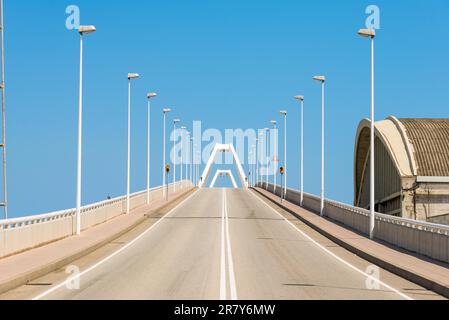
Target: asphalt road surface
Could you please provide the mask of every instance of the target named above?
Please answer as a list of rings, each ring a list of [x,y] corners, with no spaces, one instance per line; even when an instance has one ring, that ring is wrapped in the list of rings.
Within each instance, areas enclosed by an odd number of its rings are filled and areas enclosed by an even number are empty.
[[[203,299],[211,300],[224,299],[417,299],[433,299],[442,297],[374,266],[330,241],[249,190],[213,189],[204,189],[196,192],[168,213],[163,218],[124,242],[106,254],[98,254],[82,267],[77,277],[45,287],[23,288],[16,292],[16,297],[33,294],[28,298],[43,299]]]

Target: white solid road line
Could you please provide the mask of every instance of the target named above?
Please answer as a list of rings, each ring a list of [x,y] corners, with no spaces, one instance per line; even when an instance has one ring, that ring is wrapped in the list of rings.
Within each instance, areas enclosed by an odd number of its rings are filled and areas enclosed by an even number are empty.
[[[220,274],[220,300],[226,300],[226,285],[227,287],[226,280],[226,257],[225,252],[226,254],[225,245],[226,247],[225,236],[225,192],[223,189],[222,196],[222,212],[221,221],[222,225],[221,232],[221,253]]]
[[[227,300],[227,274],[229,279],[230,295],[230,300],[237,300],[237,292],[235,280],[234,266],[232,254],[232,250],[230,237],[229,226],[229,218],[228,214],[227,205],[226,189],[222,189],[222,213],[221,248],[221,253],[220,276],[220,300]],[[227,271],[226,268],[226,259],[227,261]]]
[[[163,221],[171,214],[182,205],[189,201],[193,196],[197,195],[199,190],[197,190],[168,212],[163,217],[137,237],[127,244],[113,253],[97,263],[75,276],[71,277],[46,291],[33,298],[32,300],[39,300],[45,297],[61,288],[69,283],[81,278],[84,275],[95,269],[111,259],[125,250],[134,244],[141,239]]]
[[[306,238],[321,249],[334,258],[348,267],[361,274],[373,281],[397,294],[403,298],[407,300],[415,300],[410,297],[396,289],[376,278],[359,269],[343,259],[338,256],[329,250],[313,239],[301,230],[295,225],[287,219],[280,213],[263,200],[262,198],[254,193],[254,191],[249,191],[253,196],[261,201],[265,205],[277,214],[282,217],[284,221],[285,221],[296,230]]]
[[[229,219],[227,207],[227,203],[226,190],[224,193],[224,204],[226,219],[226,227],[227,249],[227,253],[228,265],[229,277],[231,296],[231,300],[237,300],[237,294],[236,283],[235,279],[234,266],[232,254],[232,249],[230,237],[229,226]]]

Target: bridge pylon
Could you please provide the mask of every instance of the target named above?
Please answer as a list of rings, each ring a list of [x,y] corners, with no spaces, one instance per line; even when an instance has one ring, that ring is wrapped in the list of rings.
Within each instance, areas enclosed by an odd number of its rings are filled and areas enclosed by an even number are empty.
[[[231,144],[216,144],[207,163],[202,175],[201,176],[200,181],[198,187],[203,188],[205,184],[206,184],[210,174],[213,163],[214,164],[217,153],[222,152],[229,152],[233,155],[234,161],[236,165],[239,177],[243,188],[248,188],[248,180],[239,158],[237,154],[233,145]]]

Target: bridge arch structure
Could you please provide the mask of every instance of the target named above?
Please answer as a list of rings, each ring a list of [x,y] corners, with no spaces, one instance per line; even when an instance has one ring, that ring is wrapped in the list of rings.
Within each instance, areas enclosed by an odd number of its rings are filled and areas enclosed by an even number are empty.
[[[237,168],[238,175],[242,184],[243,188],[248,188],[248,180],[239,158],[237,154],[233,145],[231,144],[216,144],[207,163],[203,173],[200,178],[200,182],[198,186],[199,188],[203,188],[207,181],[211,172],[212,167],[215,161],[216,155],[220,152],[228,152],[232,154],[234,159],[235,164]]]
[[[231,170],[217,170],[217,171],[210,185],[210,188],[214,188],[217,180],[218,180],[218,177],[223,176],[228,176],[231,180],[234,189],[238,188],[236,181],[233,174]]]

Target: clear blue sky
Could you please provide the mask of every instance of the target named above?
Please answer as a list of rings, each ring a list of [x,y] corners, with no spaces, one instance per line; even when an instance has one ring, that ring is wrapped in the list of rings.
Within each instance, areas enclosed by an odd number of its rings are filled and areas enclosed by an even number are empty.
[[[331,198],[351,203],[353,198],[353,152],[355,131],[360,120],[369,115],[369,41],[359,38],[355,32],[364,25],[366,5],[375,4],[381,8],[381,29],[376,40],[377,88],[377,120],[392,115],[400,117],[447,117],[449,108],[449,45],[447,39],[449,15],[448,0],[414,1],[263,1],[220,0],[214,1],[115,1],[5,0],[7,84],[8,178],[11,216],[19,216],[75,207],[77,105],[79,40],[76,32],[65,29],[65,7],[73,3],[81,7],[81,24],[95,24],[99,31],[85,40],[84,186],[83,203],[89,203],[125,193],[126,156],[127,72],[139,72],[143,77],[134,83],[132,166],[132,191],[143,190],[146,184],[146,95],[149,90],[160,93],[154,104],[156,110],[169,105],[182,120],[190,126],[193,120],[203,120],[203,128],[251,128],[266,127],[282,108],[290,111],[289,185],[297,188],[298,130],[299,110],[292,97],[298,93],[306,96],[305,187],[308,192],[319,193],[320,179],[320,86],[310,79],[315,73],[327,76],[327,195]],[[153,119],[153,185],[161,184],[161,112],[155,112]]]

